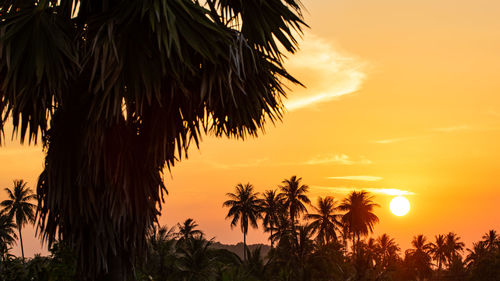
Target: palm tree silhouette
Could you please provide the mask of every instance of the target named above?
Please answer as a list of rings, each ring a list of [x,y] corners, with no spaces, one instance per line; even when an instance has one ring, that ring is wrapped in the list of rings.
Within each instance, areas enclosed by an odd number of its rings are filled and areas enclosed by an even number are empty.
[[[427,277],[428,277],[432,274],[431,263],[431,258],[429,252],[431,249],[431,244],[427,242],[427,238],[423,235],[417,235],[412,240],[411,244],[413,248],[407,250],[406,255],[410,258],[420,280],[422,280]]]
[[[465,245],[464,243],[460,241],[460,238],[456,233],[450,232],[446,235],[446,242],[445,246],[447,251],[446,255],[448,266],[450,266],[452,262],[455,257],[461,257],[461,252],[462,252]]]
[[[310,204],[310,200],[306,194],[308,192],[309,186],[301,184],[302,178],[297,178],[296,176],[292,176],[290,179],[286,179],[282,181],[283,186],[280,186],[281,193],[284,201],[284,205],[288,210],[291,228],[294,229],[297,222],[298,217],[303,213],[308,212],[304,204]]]
[[[353,191],[344,199],[339,207],[339,209],[346,212],[342,217],[342,222],[346,228],[351,237],[353,246],[353,252],[356,253],[356,245],[360,240],[360,236],[365,236],[372,232],[373,232],[373,225],[379,221],[378,217],[373,212],[375,207],[379,207],[379,205],[373,202],[373,197],[369,195],[366,191],[361,191],[359,192]]]
[[[387,269],[391,262],[391,261],[395,260],[398,256],[398,251],[399,253],[400,249],[395,240],[385,233],[383,234],[377,238],[377,245],[376,247],[381,257],[381,262],[383,269]]]
[[[14,230],[15,230],[16,226],[13,221],[12,218],[5,214],[0,214],[0,262],[1,262],[5,261],[10,247],[13,243],[14,244],[17,237]]]
[[[317,214],[307,214],[306,217],[307,219],[312,221],[310,225],[317,234],[317,238],[320,244],[325,244],[333,241],[337,241],[337,235],[336,231],[342,226],[341,219],[341,215],[337,212],[339,209],[336,202],[333,197],[329,196],[324,198],[318,197],[317,207],[313,207]]]
[[[263,195],[263,199],[261,201],[262,222],[265,232],[270,231],[270,237],[269,239],[271,244],[271,248],[273,248],[274,243],[273,235],[273,231],[279,223],[279,217],[281,210],[283,207],[283,199],[281,195],[277,193],[277,190],[266,190]]]
[[[191,144],[198,145],[203,134],[240,138],[257,135],[269,121],[279,121],[284,113],[285,82],[300,83],[284,69],[285,54],[297,51],[297,36],[305,25],[299,0],[267,0],[265,5],[257,5],[252,1],[230,1],[154,0],[146,1],[84,0],[28,1],[0,1],[2,20],[0,72],[1,127],[6,128],[6,122],[12,120],[13,131],[18,132],[20,142],[42,140],[46,153],[44,169],[39,178],[37,189],[40,221],[38,227],[42,237],[51,246],[60,235],[73,247],[80,263],[79,274],[83,277],[125,280],[132,272],[135,259],[147,250],[145,238],[148,229],[156,222],[166,189],[162,179],[162,172],[166,166],[170,167],[185,156]]]
[[[433,259],[437,262],[438,270],[437,275],[437,279],[440,280],[440,274],[443,262],[444,261],[446,260],[448,252],[447,250],[446,239],[444,235],[438,235],[436,236],[435,237],[435,242],[430,244],[430,248],[429,252],[432,256]]]
[[[258,228],[257,220],[261,218],[261,201],[258,197],[258,193],[254,192],[254,187],[249,183],[244,185],[240,183],[236,187],[236,193],[227,193],[227,195],[230,199],[224,202],[222,206],[230,208],[226,217],[226,218],[231,218],[231,229],[239,223],[243,234],[244,252],[244,260],[246,260],[246,236],[248,231],[249,223],[254,228]]]
[[[8,199],[1,202],[0,205],[2,208],[2,213],[8,215],[9,217],[14,219],[18,229],[21,249],[22,257],[23,262],[24,260],[24,250],[23,245],[22,234],[21,230],[26,223],[30,223],[34,222],[35,216],[34,212],[36,207],[37,206],[29,202],[36,199],[36,195],[32,193],[31,189],[26,187],[26,183],[22,180],[14,180],[14,185],[12,189],[4,188],[8,195]]]
[[[487,249],[490,250],[499,245],[500,241],[500,238],[496,231],[497,230],[490,230],[482,236],[482,241]]]
[[[200,230],[196,229],[199,225],[191,218],[187,218],[181,225],[180,222],[177,226],[179,230],[178,233],[179,238],[179,242],[187,241],[189,239],[196,237],[203,237],[204,233]]]

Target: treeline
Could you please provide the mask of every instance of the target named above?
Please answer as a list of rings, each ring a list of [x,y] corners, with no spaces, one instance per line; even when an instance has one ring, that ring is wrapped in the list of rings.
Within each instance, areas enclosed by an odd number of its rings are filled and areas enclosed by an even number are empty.
[[[248,229],[261,227],[269,236],[271,248],[265,255],[261,248],[253,246],[251,251],[247,246],[242,257],[222,247],[206,236],[193,219],[189,219],[170,228],[163,226],[153,226],[145,237],[148,246],[147,255],[140,258],[135,267],[135,279],[141,281],[151,280],[160,281],[317,281],[363,280],[370,281],[450,280],[465,281],[500,281],[500,238],[495,230],[490,230],[470,249],[466,249],[459,236],[453,232],[437,235],[431,238],[420,235],[414,236],[411,248],[403,252],[393,238],[386,234],[376,237],[369,237],[378,221],[373,209],[378,206],[368,192],[353,192],[340,202],[331,197],[320,197],[314,205],[308,197],[308,186],[301,183],[301,178],[293,177],[283,181],[278,189],[257,193],[251,184],[238,184],[233,193],[227,193],[228,199],[223,205],[228,209],[227,218],[232,226],[241,228],[245,245]],[[0,266],[0,280],[45,280],[49,281],[82,280],[76,276],[78,262],[71,249],[60,242],[50,249],[51,254],[47,257],[37,256],[27,260],[3,253]]]

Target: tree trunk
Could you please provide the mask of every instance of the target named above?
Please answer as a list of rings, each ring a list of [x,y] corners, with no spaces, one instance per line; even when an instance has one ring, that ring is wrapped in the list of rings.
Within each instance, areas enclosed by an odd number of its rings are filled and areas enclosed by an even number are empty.
[[[22,256],[22,260],[24,264],[25,259],[24,254],[23,243],[21,231],[21,227],[18,223],[18,227],[20,242]]]
[[[270,237],[271,249],[273,249],[273,232],[272,227],[271,225],[270,233]]]
[[[247,252],[246,247],[247,249],[246,244],[246,232],[242,233],[244,234],[244,247],[243,251],[244,257],[244,261],[246,261],[246,250]]]

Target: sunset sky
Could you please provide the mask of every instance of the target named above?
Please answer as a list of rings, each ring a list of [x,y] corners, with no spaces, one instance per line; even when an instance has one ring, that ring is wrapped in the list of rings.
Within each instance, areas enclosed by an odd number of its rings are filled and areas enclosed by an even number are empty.
[[[298,175],[310,188],[310,196],[314,204],[318,196],[333,196],[340,201],[349,191],[364,189],[373,193],[376,202],[382,206],[375,210],[381,221],[375,228],[375,236],[386,233],[395,238],[403,249],[409,248],[413,235],[422,234],[433,240],[434,235],[451,231],[458,233],[468,247],[490,229],[500,230],[500,91],[500,1],[486,0],[335,0],[304,0],[306,22],[312,27],[304,35],[299,53],[289,56],[287,67],[307,88],[292,87],[287,104],[288,111],[281,123],[267,125],[266,132],[255,139],[239,140],[217,139],[206,135],[199,150],[192,146],[188,160],[184,160],[164,176],[170,194],[166,198],[160,222],[171,226],[188,218],[194,218],[208,236],[224,243],[237,243],[243,239],[239,227],[231,230],[222,203],[238,183],[252,183],[258,191],[277,188],[283,179]],[[12,179],[25,179],[30,187],[35,188],[38,175],[42,169],[43,154],[39,146],[19,146],[16,140],[0,148],[0,187],[12,187]],[[395,196],[386,194],[405,193],[411,204],[411,210],[406,216],[398,217],[389,212],[389,202]],[[42,250],[32,228],[28,227],[23,234],[26,255],[30,256]],[[260,229],[249,231],[248,243],[266,242],[267,236]],[[10,126],[4,132],[10,140]],[[20,254],[17,246],[12,253]],[[3,190],[0,199],[6,198]]]

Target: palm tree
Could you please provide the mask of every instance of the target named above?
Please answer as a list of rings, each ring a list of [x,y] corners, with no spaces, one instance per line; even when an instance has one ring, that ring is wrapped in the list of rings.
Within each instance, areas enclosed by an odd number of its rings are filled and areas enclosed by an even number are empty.
[[[279,218],[280,212],[283,207],[283,202],[282,198],[280,194],[278,194],[276,190],[266,190],[263,195],[263,197],[261,201],[262,223],[265,230],[270,232],[270,237],[269,239],[271,244],[271,248],[273,248],[274,241],[273,236],[273,231],[279,223]]]
[[[448,266],[449,267],[450,266],[452,261],[457,257],[461,257],[461,254],[460,254],[463,250],[465,245],[464,243],[460,241],[460,237],[458,237],[456,233],[451,232],[446,235],[445,249],[446,247],[446,255]]]
[[[178,233],[179,238],[180,236],[179,242],[186,241],[189,239],[196,237],[203,237],[203,234],[204,235],[202,231],[197,229],[198,225],[193,219],[189,218],[188,217],[181,225],[180,222],[177,226],[179,230]]]
[[[282,196],[284,201],[284,205],[288,210],[289,217],[292,228],[294,228],[297,222],[297,218],[303,213],[307,211],[305,204],[310,204],[310,200],[306,194],[308,192],[309,186],[301,184],[302,178],[297,178],[296,176],[292,176],[290,179],[286,179],[282,181],[283,186],[280,186]]]
[[[305,25],[299,0],[269,0],[265,2],[212,0],[205,1],[177,0],[118,1],[114,0],[0,1],[0,43],[0,73],[1,127],[6,129],[6,122],[12,120],[13,131],[17,132],[21,143],[42,141],[46,155],[44,166],[37,188],[41,237],[51,246],[59,236],[73,246],[78,256],[82,278],[124,279],[131,274],[135,259],[147,250],[145,237],[149,228],[156,222],[166,189],[162,179],[162,171],[184,157],[191,144],[198,145],[202,134],[240,138],[258,135],[267,123],[281,120],[284,110],[285,82],[299,83],[284,68],[285,53],[295,53],[297,46],[297,36]]]
[[[147,254],[147,262],[145,265],[145,270],[154,276],[154,280],[164,281],[168,280],[168,273],[174,272],[175,266],[175,262],[178,258],[176,252],[175,227],[168,228],[164,226],[159,227],[153,224],[147,236],[147,239],[149,250]]]
[[[11,245],[14,244],[17,237],[14,230],[15,230],[16,226],[12,220],[12,218],[7,215],[3,214],[0,214],[0,262],[5,261],[5,258]]]
[[[387,269],[391,262],[395,260],[398,256],[398,252],[400,251],[400,248],[395,241],[395,240],[384,233],[385,234],[383,234],[377,238],[377,245],[376,247],[378,252],[381,257],[381,262],[383,269]]]
[[[36,195],[32,193],[31,189],[26,187],[26,183],[22,180],[14,180],[14,185],[12,189],[4,188],[8,195],[8,199],[1,202],[0,205],[2,208],[2,214],[7,214],[10,218],[14,219],[18,229],[21,249],[22,257],[23,262],[24,260],[24,255],[23,242],[22,237],[21,230],[26,223],[33,223],[35,218],[34,212],[36,207],[37,206],[29,202],[36,199]]]
[[[428,277],[432,274],[431,263],[431,258],[429,252],[431,249],[431,244],[427,242],[427,238],[423,235],[419,235],[414,237],[411,243],[413,248],[407,250],[406,253],[407,258],[409,258],[413,267],[417,274],[417,277],[421,280]]]
[[[375,207],[379,207],[379,205],[373,202],[373,197],[369,195],[366,191],[361,191],[359,192],[353,191],[344,199],[339,207],[339,209],[346,212],[342,217],[342,222],[345,226],[352,240],[354,253],[356,253],[356,243],[360,241],[360,236],[365,236],[372,232],[373,232],[373,225],[379,221],[378,217],[373,212]]]
[[[261,202],[258,198],[258,193],[254,192],[254,187],[249,183],[244,185],[240,183],[236,187],[236,193],[227,193],[227,195],[230,199],[224,202],[223,206],[230,208],[226,217],[226,218],[231,218],[231,229],[239,223],[243,234],[244,252],[244,260],[246,260],[246,236],[248,231],[249,223],[254,228],[258,228],[257,221],[261,216],[260,210]]]
[[[443,261],[445,261],[447,256],[447,250],[446,239],[444,235],[438,235],[436,236],[435,237],[435,242],[430,244],[430,251],[429,251],[432,256],[432,258],[437,262],[438,270],[438,274],[437,272],[438,278],[436,279],[440,280],[440,274],[442,266]]]
[[[487,249],[490,250],[498,246],[500,242],[500,238],[496,231],[497,230],[490,230],[482,236],[482,241]]]
[[[306,219],[312,220],[311,225],[312,229],[317,232],[317,238],[320,244],[324,244],[328,243],[332,241],[337,241],[337,236],[336,232],[342,225],[340,221],[341,219],[341,215],[337,213],[338,209],[337,204],[333,197],[329,196],[324,198],[318,197],[317,207],[313,207],[317,214],[310,214],[306,215]]]

